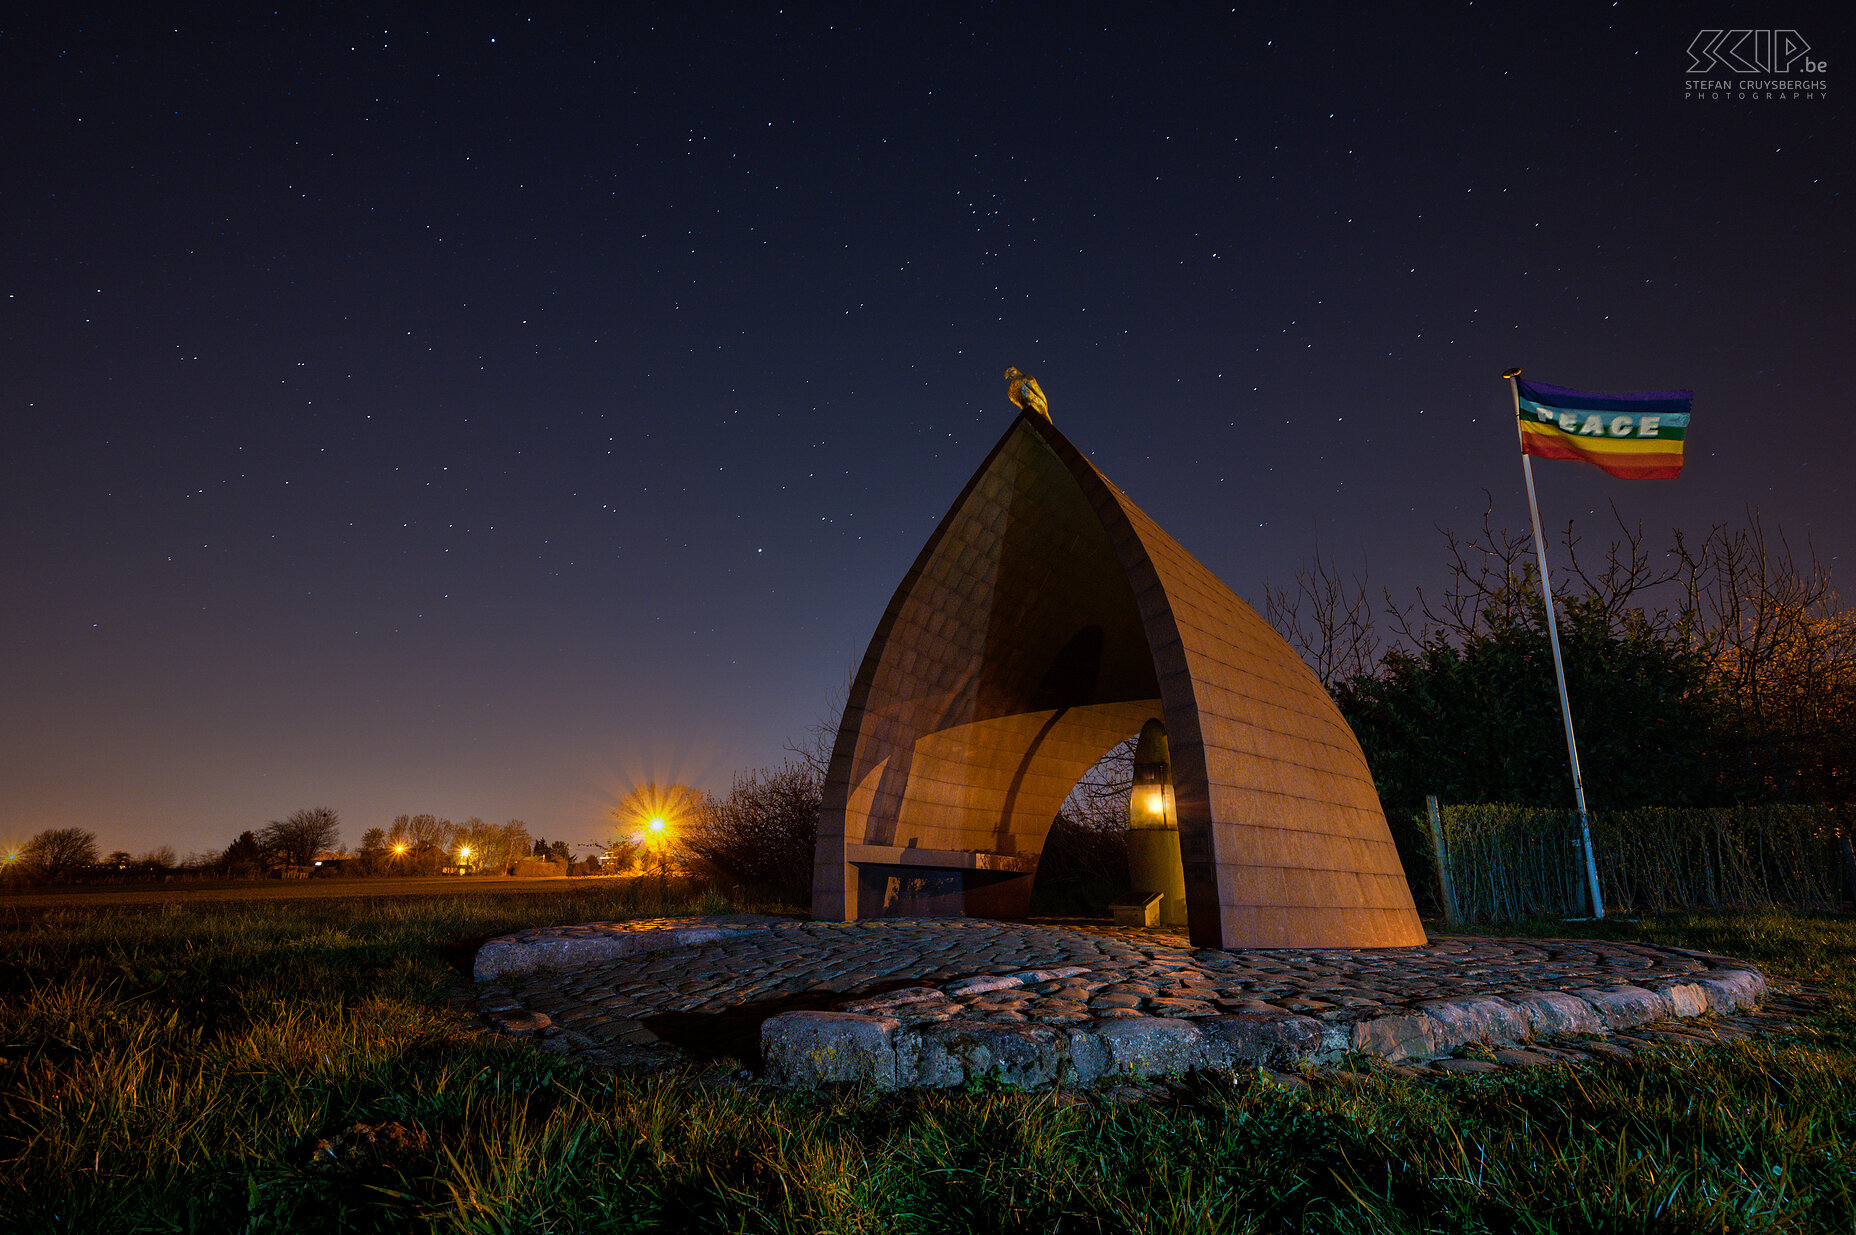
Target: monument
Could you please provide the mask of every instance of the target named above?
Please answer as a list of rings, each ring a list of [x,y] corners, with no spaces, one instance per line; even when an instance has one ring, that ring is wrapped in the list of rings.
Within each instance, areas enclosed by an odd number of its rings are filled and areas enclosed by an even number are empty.
[[[1005,375],[1019,414],[937,526],[894,594],[851,686],[824,788],[814,869],[813,917],[837,921],[888,915],[1023,918],[1046,834],[1072,785],[1110,749],[1156,720],[1164,725],[1190,938],[1200,948],[1420,946],[1426,939],[1359,744],[1320,682],[1270,625],[1150,519],[1055,428],[1037,382],[1014,369]]]

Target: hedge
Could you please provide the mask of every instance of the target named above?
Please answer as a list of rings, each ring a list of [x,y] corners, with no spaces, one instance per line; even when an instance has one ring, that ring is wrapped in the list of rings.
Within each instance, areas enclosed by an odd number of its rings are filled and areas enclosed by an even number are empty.
[[[1848,844],[1856,814],[1851,807],[1757,805],[1698,809],[1654,807],[1591,813],[1590,824],[1606,911],[1632,914],[1783,906],[1807,912],[1837,910],[1844,895]],[[1570,810],[1498,804],[1441,806],[1439,813],[1444,853],[1426,855],[1447,864],[1460,918],[1470,923],[1590,915],[1576,813]]]

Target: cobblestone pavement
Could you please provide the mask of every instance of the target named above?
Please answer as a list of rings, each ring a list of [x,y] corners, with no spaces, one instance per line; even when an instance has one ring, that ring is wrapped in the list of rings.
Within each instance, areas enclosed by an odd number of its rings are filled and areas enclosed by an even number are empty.
[[[1376,1057],[1405,1072],[1480,1071],[1612,1055],[1651,1043],[1694,1043],[1746,1037],[1772,1021],[1752,1009],[1767,994],[1765,978],[1744,961],[1642,943],[1437,935],[1422,949],[1195,951],[1181,933],[1076,920],[1008,923],[961,919],[880,919],[835,923],[740,915],[591,924],[523,932],[487,943],[476,958],[477,985],[457,1002],[491,1031],[532,1038],[544,1049],[606,1065],[763,1056],[768,1073],[793,1083],[864,1078],[890,1084],[951,1084],[977,1071],[1019,1075],[1029,1083],[1109,1071],[1149,1073],[1207,1067],[1334,1065],[1345,1058]]]

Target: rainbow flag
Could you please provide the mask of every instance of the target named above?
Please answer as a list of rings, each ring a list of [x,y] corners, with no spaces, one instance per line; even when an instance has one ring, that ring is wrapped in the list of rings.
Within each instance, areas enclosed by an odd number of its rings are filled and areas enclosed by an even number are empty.
[[[1586,393],[1516,378],[1523,454],[1589,463],[1614,476],[1626,479],[1672,478],[1680,474],[1693,391],[1605,394]]]

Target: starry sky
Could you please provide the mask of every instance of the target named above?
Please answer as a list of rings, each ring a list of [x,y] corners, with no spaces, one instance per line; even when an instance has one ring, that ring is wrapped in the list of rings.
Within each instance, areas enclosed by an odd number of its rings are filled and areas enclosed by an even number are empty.
[[[1687,469],[1677,481],[1622,482],[1568,463],[1537,468],[1544,519],[1605,534],[1612,510],[1662,536],[1760,512],[1848,578],[1855,441],[1846,369],[1855,336],[1847,15],[1800,27],[1829,87],[1821,98],[1685,99],[1698,16],[1672,5],[1192,6],[666,6],[642,19],[619,7],[458,3],[405,12],[345,5],[16,6],[0,27],[0,835],[78,824],[109,848],[207,851],[302,806],[334,806],[348,842],[400,812],[526,820],[536,834],[592,843],[616,797],[646,778],[725,790],[734,771],[775,763],[834,707],[903,571],[1014,413],[999,374],[1010,363],[1039,377],[1059,428],[1180,541],[1254,604],[1321,552],[1397,592],[1441,577],[1440,528],[1527,520],[1505,368],[1583,390],[1694,389]],[[1792,12],[1727,6],[1715,24],[1786,26]]]

